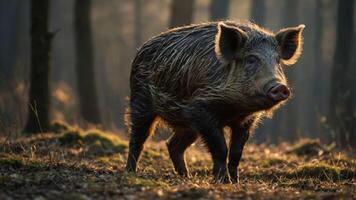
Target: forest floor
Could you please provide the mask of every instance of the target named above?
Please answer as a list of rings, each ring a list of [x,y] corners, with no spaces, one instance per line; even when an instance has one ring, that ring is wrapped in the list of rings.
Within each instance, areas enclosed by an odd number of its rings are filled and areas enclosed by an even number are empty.
[[[215,184],[212,180],[210,169],[212,165],[209,155],[198,143],[187,151],[187,160],[193,177],[189,179],[179,177],[174,172],[164,142],[149,142],[141,160],[137,174],[128,173],[124,172],[128,146],[127,141],[115,135],[97,130],[84,131],[76,128],[56,124],[52,133],[41,134],[34,136],[23,136],[15,138],[4,137],[0,138],[0,199],[130,199],[227,199],[356,199],[356,163],[355,154],[348,152],[338,152],[332,147],[324,146],[317,141],[305,140],[293,145],[285,143],[276,146],[247,144],[240,167],[240,182],[236,184]]]

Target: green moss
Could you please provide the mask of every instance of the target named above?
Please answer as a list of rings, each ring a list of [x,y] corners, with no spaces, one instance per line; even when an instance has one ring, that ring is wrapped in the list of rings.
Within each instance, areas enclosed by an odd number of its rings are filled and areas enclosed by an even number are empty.
[[[60,133],[68,131],[72,129],[72,127],[66,123],[62,121],[57,121],[53,122],[50,126],[50,130],[55,133]]]
[[[88,146],[90,152],[95,154],[97,153],[101,154],[102,153],[123,153],[127,147],[128,147],[127,142],[125,142],[118,137],[113,135],[102,132],[96,131],[87,132],[83,139],[84,144]]]
[[[257,179],[270,181],[277,182],[281,184],[285,184],[290,181],[291,181],[293,185],[296,181],[304,185],[308,185],[310,183],[307,181],[314,181],[318,182],[322,181],[329,182],[333,182],[345,180],[351,180],[356,178],[356,172],[354,168],[350,169],[347,169],[321,162],[322,163],[308,164],[304,164],[294,169],[289,168],[287,169],[279,168],[273,165],[273,168],[263,168],[245,171],[242,175],[250,179],[258,180]],[[304,179],[307,182],[303,182]],[[270,161],[266,161],[267,163]]]
[[[60,137],[58,139],[62,145],[68,146],[79,145],[84,146],[86,149],[85,154],[90,155],[98,155],[118,153],[123,153],[128,146],[126,142],[122,140],[118,137],[114,135],[99,131],[95,130],[86,132],[74,131],[70,131],[64,134]]]
[[[104,133],[99,134],[94,132],[95,133],[90,133],[84,137],[84,140],[85,144],[89,145],[95,148],[101,148],[103,149],[110,150],[114,153],[117,152],[119,153],[123,153],[127,147],[127,143],[123,141],[119,138],[117,137],[113,137],[108,135],[102,134]]]
[[[28,140],[26,140],[27,143],[32,145],[37,144],[41,145],[41,143],[46,144],[44,143],[57,144],[70,148],[74,148],[83,147],[83,154],[91,156],[110,155],[116,153],[124,153],[128,147],[128,143],[116,135],[97,130],[91,130],[86,132],[79,130],[72,129],[60,134],[54,134],[52,133],[44,135],[33,136]]]
[[[61,145],[66,146],[77,144],[80,144],[83,139],[83,138],[79,131],[68,131],[58,138],[58,141],[59,139]]]
[[[269,167],[277,165],[286,163],[286,161],[282,159],[276,158],[272,158],[268,159],[262,160],[262,166],[265,167]]]
[[[22,159],[16,158],[0,158],[0,166],[5,167],[18,168],[22,168],[24,167],[34,169],[39,169],[45,167],[45,164],[40,162],[34,161],[27,161]]]
[[[16,168],[18,168],[24,166],[24,164],[22,160],[10,158],[1,158],[0,161],[0,165],[3,166],[10,166]]]
[[[315,179],[333,181],[340,180],[341,176],[341,169],[338,167],[330,165],[323,163],[319,163],[317,164],[306,164],[299,167],[293,171],[290,172],[290,175],[295,176],[298,178],[313,178]]]

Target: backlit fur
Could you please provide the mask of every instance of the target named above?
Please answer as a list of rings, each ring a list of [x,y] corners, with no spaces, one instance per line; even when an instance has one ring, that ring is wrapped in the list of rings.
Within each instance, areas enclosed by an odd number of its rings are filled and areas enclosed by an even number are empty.
[[[174,130],[183,130],[192,136],[192,141],[196,132],[202,132],[219,131],[221,127],[228,126],[232,128],[238,125],[247,135],[244,140],[248,140],[248,135],[257,125],[261,117],[272,115],[273,110],[281,105],[286,101],[276,102],[267,97],[268,90],[276,83],[288,86],[283,70],[282,61],[280,57],[281,48],[274,34],[252,23],[236,23],[229,21],[193,25],[174,29],[160,34],[150,39],[139,49],[133,62],[130,80],[131,95],[130,100],[130,114],[132,119],[128,123],[131,133],[129,156],[127,167],[127,171],[134,171],[145,141],[153,129],[154,120],[161,119]],[[222,28],[226,28],[230,31],[237,31],[234,40],[238,44],[221,44]],[[211,147],[224,140],[215,141],[206,132],[205,141]],[[179,165],[179,161],[173,161],[181,173],[185,174],[185,163]],[[301,46],[298,46],[297,53],[288,64],[297,59],[301,51]],[[173,153],[176,140],[172,139],[169,147]],[[233,52],[222,52],[220,48],[228,46]],[[251,64],[251,57],[258,61],[258,68]],[[220,156],[226,156],[223,150]],[[229,171],[236,176],[235,171]],[[222,149],[224,145],[219,144]],[[297,38],[301,40],[301,35]]]

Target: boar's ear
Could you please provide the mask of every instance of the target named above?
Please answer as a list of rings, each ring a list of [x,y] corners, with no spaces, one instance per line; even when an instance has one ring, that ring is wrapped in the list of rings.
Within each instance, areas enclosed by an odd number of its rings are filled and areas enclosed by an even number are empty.
[[[219,22],[218,25],[217,29],[218,27],[217,33],[215,37],[215,52],[218,58],[222,60],[227,61],[235,58],[238,50],[240,48],[243,46],[248,37],[246,33],[244,31],[237,27],[227,25],[223,22]]]
[[[305,27],[305,25],[300,25],[297,27],[287,28],[283,29],[276,33],[275,37],[278,42],[280,54],[284,64],[289,65],[296,63],[302,52],[303,40],[302,33]]]

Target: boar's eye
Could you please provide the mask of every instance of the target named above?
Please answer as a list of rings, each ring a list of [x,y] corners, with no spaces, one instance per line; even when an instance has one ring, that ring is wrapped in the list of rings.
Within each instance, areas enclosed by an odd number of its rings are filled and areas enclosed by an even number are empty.
[[[246,63],[250,65],[254,65],[258,63],[259,62],[259,58],[258,57],[254,55],[251,55],[246,58]]]

